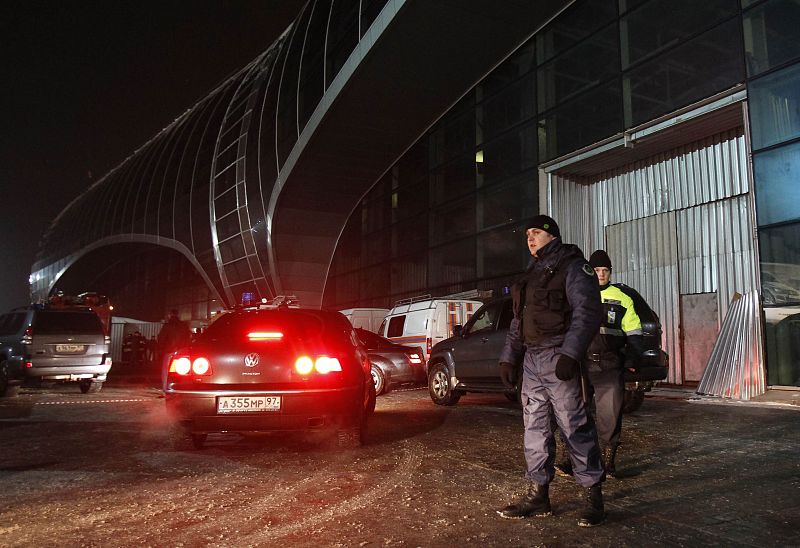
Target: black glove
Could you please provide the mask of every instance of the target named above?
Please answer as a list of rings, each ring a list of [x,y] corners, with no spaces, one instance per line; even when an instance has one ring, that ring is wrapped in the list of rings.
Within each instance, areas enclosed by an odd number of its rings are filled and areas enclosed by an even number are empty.
[[[514,384],[513,380],[514,368],[513,364],[506,362],[500,362],[499,366],[499,370],[500,378],[504,386],[508,389],[514,389]]]
[[[567,355],[560,354],[556,366],[556,375],[559,380],[564,381],[572,380],[578,373],[578,362]]]

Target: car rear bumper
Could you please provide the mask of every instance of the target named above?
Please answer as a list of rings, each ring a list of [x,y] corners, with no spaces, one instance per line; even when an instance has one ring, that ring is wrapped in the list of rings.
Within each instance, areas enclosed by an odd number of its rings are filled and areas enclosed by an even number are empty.
[[[105,363],[96,363],[100,360],[96,359],[93,364],[77,364],[63,360],[48,360],[43,363],[35,360],[29,361],[30,367],[23,363],[23,374],[28,378],[36,378],[52,380],[77,380],[89,378],[95,378],[101,381],[105,380],[107,375],[110,370],[112,365],[110,360],[106,358]]]
[[[238,432],[303,431],[326,430],[359,425],[364,412],[363,389],[358,387],[341,388],[310,391],[249,391],[245,392],[215,391],[180,391],[169,389],[165,392],[167,410],[172,419],[183,423],[195,433],[229,431]],[[220,396],[281,396],[281,408],[276,411],[248,412],[221,414],[217,413],[217,401]]]

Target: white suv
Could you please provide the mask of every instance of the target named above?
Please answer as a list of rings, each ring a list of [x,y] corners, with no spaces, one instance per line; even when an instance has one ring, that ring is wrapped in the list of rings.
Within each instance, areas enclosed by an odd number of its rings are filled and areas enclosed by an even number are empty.
[[[71,307],[63,308],[34,305],[30,307],[16,309],[0,316],[0,396],[14,396],[23,382],[40,380],[77,381],[82,393],[92,393],[100,390],[112,365],[110,354],[110,337],[106,335],[99,317],[88,307]]]

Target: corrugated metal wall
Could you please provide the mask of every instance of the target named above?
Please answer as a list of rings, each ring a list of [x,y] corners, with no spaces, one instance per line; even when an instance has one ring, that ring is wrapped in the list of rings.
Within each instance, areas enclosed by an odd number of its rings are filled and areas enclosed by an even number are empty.
[[[565,241],[578,244],[588,254],[599,248],[607,249],[614,264],[614,279],[636,287],[661,316],[664,331],[663,340],[665,349],[670,355],[670,372],[668,382],[679,384],[683,381],[680,342],[680,295],[716,292],[719,304],[718,325],[722,323],[734,292],[745,293],[757,287],[757,266],[755,260],[746,146],[742,127],[688,144],[600,175],[592,180],[577,182],[551,173],[549,178],[550,214],[558,221]]]

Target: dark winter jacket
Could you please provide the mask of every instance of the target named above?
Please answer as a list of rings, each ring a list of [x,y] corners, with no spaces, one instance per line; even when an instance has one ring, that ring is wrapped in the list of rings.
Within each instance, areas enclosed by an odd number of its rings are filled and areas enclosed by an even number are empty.
[[[538,251],[538,256],[513,289],[515,317],[511,324],[505,346],[500,357],[500,362],[518,363],[526,347],[531,349],[559,347],[559,352],[576,360],[583,358],[590,343],[598,331],[602,318],[602,314],[599,285],[594,271],[585,259],[580,249],[573,245],[563,244],[558,237]],[[562,310],[565,318],[562,326],[554,331],[548,328],[553,326],[553,318],[548,316],[546,329],[526,327],[524,322],[537,321],[529,306],[538,299],[541,311],[547,308]],[[566,299],[565,303],[556,305],[559,295]]]

